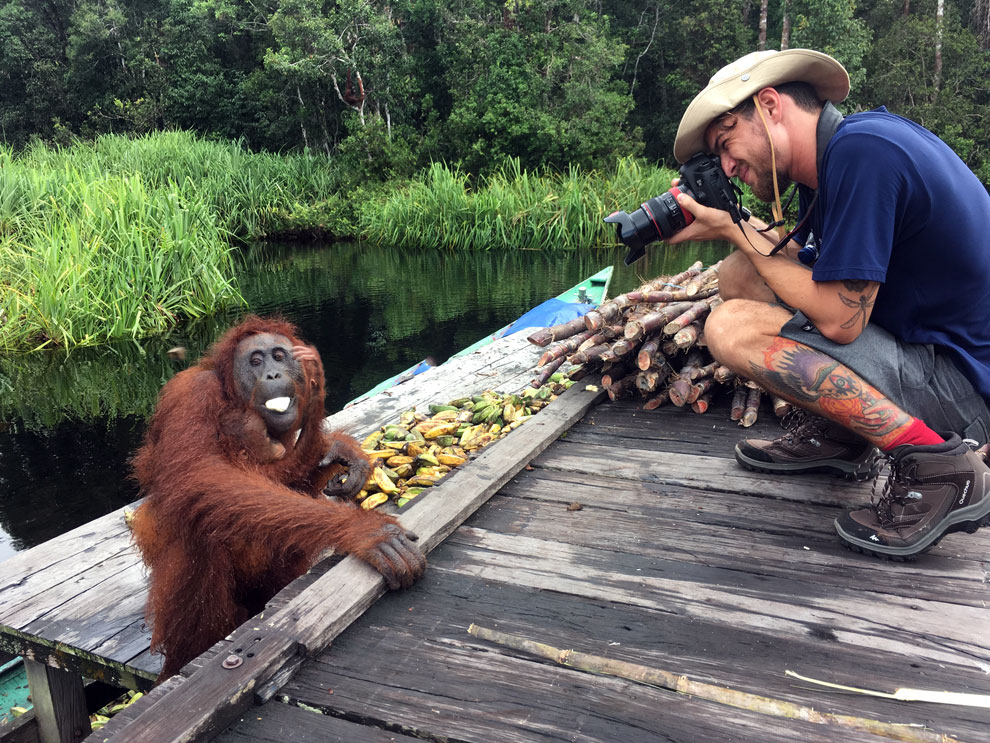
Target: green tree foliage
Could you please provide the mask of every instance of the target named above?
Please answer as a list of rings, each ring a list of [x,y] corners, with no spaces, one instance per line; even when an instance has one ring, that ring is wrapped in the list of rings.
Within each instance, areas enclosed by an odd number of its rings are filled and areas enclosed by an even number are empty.
[[[990,55],[980,50],[977,36],[964,27],[958,13],[947,14],[943,36],[943,65],[941,79],[937,88],[934,73],[934,49],[929,40],[934,37],[936,19],[933,11],[929,17],[910,16],[891,26],[875,43],[867,61],[876,72],[866,83],[861,97],[883,103],[893,112],[908,117],[937,133],[970,165],[985,184],[990,183],[990,139],[987,132],[987,117],[990,112]]]
[[[647,156],[673,163],[671,150],[678,123],[685,107],[720,66],[755,49],[756,33],[749,0],[688,0],[675,6],[659,0],[650,0],[640,6],[622,2],[613,2],[607,6],[619,39],[626,38],[629,46],[622,75],[635,98],[635,108],[630,118],[644,133]]]
[[[788,7],[791,18],[790,47],[801,47],[819,50],[838,59],[850,73],[850,80],[853,90],[859,90],[866,78],[866,71],[861,62],[868,48],[872,35],[863,20],[854,16],[855,0],[788,0]]]
[[[513,156],[526,168],[548,165],[562,168],[570,164],[593,166],[640,150],[638,139],[625,123],[633,102],[617,77],[626,49],[610,34],[607,19],[592,12],[582,0],[532,0],[525,2],[490,5],[488,13],[476,13],[473,21],[447,26],[441,39],[446,65],[444,79],[452,97],[451,110],[444,127],[447,159],[458,161],[471,172],[483,172]]]
[[[756,48],[762,4],[754,0],[685,0],[675,5],[653,0],[343,0],[0,0],[0,140],[20,148],[34,138],[63,143],[108,132],[142,133],[162,129],[187,129],[206,135],[242,140],[250,148],[284,152],[307,149],[332,156],[342,189],[407,178],[433,162],[444,161],[476,176],[493,173],[511,158],[525,168],[612,167],[619,156],[640,155],[670,163],[671,144],[684,107],[721,65]],[[936,16],[937,0],[767,0],[767,47],[778,48],[786,27],[789,46],[818,48],[840,59],[850,72],[854,88],[846,112],[881,105],[923,123],[949,142],[984,179],[990,183],[989,0],[944,0],[944,16]]]
[[[0,134],[6,142],[21,144],[33,135],[51,138],[66,127],[75,128],[82,118],[81,113],[70,102],[66,87],[65,73],[68,67],[67,51],[71,17],[75,3],[71,0],[3,0],[0,4],[0,113]]]

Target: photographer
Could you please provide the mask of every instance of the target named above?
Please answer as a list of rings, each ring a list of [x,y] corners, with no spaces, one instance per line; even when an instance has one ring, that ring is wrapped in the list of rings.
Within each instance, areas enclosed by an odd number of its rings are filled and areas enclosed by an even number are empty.
[[[780,236],[756,221],[734,223],[727,211],[701,205],[687,193],[676,192],[677,204],[696,219],[667,240],[672,244],[693,240],[728,240],[736,246],[720,272],[720,292],[727,301],[711,315],[704,330],[712,353],[721,362],[802,408],[777,441],[745,440],[736,445],[736,458],[745,469],[784,474],[825,471],[860,480],[878,471],[877,447],[890,462],[889,482],[870,508],[843,513],[834,523],[842,542],[853,549],[899,560],[923,552],[946,534],[990,525],[990,468],[963,438],[986,443],[990,427],[990,197],[982,184],[946,144],[923,128],[882,108],[843,118],[830,102],[841,102],[850,91],[847,73],[835,59],[811,50],[752,53],[721,69],[687,108],[678,130],[673,154],[682,163],[698,152],[714,152],[727,176],[746,182],[758,198],[774,204],[775,219],[780,220],[780,193],[796,182],[800,204],[795,231]]]

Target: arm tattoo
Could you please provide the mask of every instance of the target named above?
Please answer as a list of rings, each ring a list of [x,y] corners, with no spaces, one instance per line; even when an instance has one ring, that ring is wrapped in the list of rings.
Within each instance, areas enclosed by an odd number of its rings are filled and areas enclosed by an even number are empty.
[[[861,330],[865,329],[868,322],[869,313],[875,302],[874,295],[877,289],[876,285],[867,293],[862,293],[870,282],[859,280],[843,280],[843,284],[847,290],[861,292],[858,299],[853,299],[842,294],[838,295],[841,302],[848,307],[857,309],[849,320],[841,325],[844,330],[857,324],[861,324]]]
[[[879,391],[847,367],[828,356],[803,344],[777,336],[764,351],[764,364],[750,363],[752,377],[768,389],[812,412],[822,415],[859,434],[882,448],[897,437],[904,426],[910,424],[913,419]]]

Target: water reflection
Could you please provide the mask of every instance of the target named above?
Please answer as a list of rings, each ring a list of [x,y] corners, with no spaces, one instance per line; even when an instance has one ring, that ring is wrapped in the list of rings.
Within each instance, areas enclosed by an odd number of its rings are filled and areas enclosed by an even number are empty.
[[[270,245],[243,251],[239,261],[239,283],[251,311],[263,314],[278,312],[299,326],[303,337],[319,349],[327,372],[328,412],[339,410],[347,401],[429,355],[439,361],[517,318],[527,309],[610,264],[615,266],[611,294],[625,291],[654,276],[679,271],[698,258],[708,265],[728,252],[720,244],[653,250],[632,268],[622,265],[623,249],[569,253],[516,252],[510,253],[450,254],[404,251],[360,244],[329,245]],[[126,477],[128,458],[137,447],[160,388],[177,370],[194,361],[220,333],[247,310],[242,309],[181,327],[165,336],[68,353],[59,352],[0,358],[0,529],[0,558],[51,538],[133,500],[137,492]],[[167,350],[176,345],[189,350],[186,363],[170,359]]]

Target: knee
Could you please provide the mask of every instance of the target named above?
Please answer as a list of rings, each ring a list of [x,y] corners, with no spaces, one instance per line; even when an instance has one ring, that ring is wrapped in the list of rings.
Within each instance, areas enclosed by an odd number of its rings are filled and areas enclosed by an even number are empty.
[[[741,251],[737,250],[726,257],[722,262],[719,272],[719,294],[724,300],[741,299],[749,299],[767,302],[776,301],[773,293],[756,270],[751,260]]]
[[[705,325],[705,338],[711,353],[718,362],[741,374],[749,374],[751,362],[755,362],[769,344],[771,337],[778,335],[781,327],[788,317],[786,312],[763,303],[744,299],[733,299],[725,302],[710,313]]]
[[[739,316],[738,312],[744,309],[738,306],[744,303],[740,300],[728,300],[713,310],[709,315],[705,323],[704,334],[709,350],[714,358],[720,363],[735,368],[730,361],[735,355],[735,346],[739,340]]]

